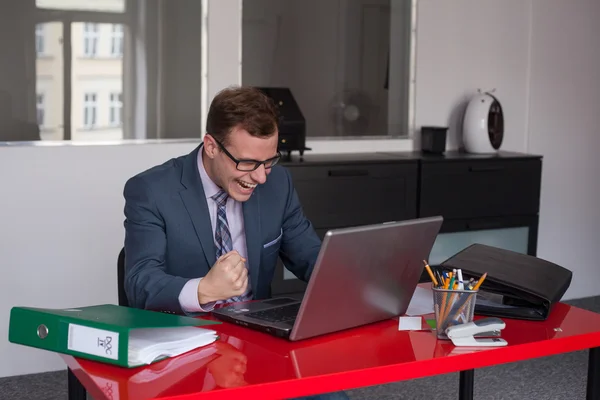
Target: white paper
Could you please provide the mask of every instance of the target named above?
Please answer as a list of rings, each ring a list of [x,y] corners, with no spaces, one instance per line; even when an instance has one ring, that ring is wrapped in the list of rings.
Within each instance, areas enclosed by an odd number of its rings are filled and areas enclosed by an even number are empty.
[[[433,293],[431,289],[423,288],[424,287],[417,286],[407,310],[405,315],[412,316],[416,316],[429,314],[434,313],[433,297]]]
[[[161,357],[173,357],[212,343],[217,339],[217,334],[215,330],[200,328],[193,326],[186,327],[144,328],[135,329],[130,332],[129,339],[128,357],[130,365],[148,364]]]
[[[88,354],[111,359],[118,360],[119,342],[119,333],[75,324],[69,324],[68,333],[68,349]]]
[[[420,317],[399,317],[399,325],[398,329],[401,331],[406,330],[421,330],[422,328],[422,317],[418,316]]]

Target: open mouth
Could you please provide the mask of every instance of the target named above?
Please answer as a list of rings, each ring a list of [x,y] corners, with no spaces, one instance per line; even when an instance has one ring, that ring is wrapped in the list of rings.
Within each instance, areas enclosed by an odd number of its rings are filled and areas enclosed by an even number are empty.
[[[244,191],[250,191],[254,189],[257,185],[257,184],[250,183],[239,180],[236,180],[236,182],[240,188],[241,187]]]

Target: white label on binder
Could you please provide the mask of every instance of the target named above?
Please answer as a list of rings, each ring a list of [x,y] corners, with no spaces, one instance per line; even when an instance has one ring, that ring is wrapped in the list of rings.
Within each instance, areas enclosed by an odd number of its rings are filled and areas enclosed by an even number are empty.
[[[71,350],[101,357],[118,360],[119,340],[119,333],[85,326],[73,324],[69,324],[68,333],[68,349]]]

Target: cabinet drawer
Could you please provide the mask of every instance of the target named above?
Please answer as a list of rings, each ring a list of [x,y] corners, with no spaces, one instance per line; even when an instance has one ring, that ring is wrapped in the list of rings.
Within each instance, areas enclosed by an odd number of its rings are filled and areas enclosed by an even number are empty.
[[[423,163],[421,172],[419,208],[419,216],[428,216],[441,215],[445,218],[471,218],[514,215],[528,215],[537,214],[539,210],[539,203],[541,172],[541,160],[533,159],[531,160],[492,160],[461,162],[431,163]]]
[[[369,224],[416,217],[417,163],[370,164],[335,166],[323,166],[290,168],[296,190],[300,199],[305,214],[311,221],[316,229],[325,229]]]

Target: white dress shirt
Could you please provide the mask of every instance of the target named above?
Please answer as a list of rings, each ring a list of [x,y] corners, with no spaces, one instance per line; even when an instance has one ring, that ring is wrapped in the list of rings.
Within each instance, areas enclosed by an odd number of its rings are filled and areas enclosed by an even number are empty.
[[[226,204],[226,214],[233,246],[233,250],[237,250],[242,257],[247,258],[247,252],[242,203],[235,200],[229,197]],[[217,208],[217,203],[212,197],[222,189],[212,181],[205,170],[202,159],[203,155],[203,147],[198,152],[198,158],[197,163],[200,176],[209,210],[211,226],[214,239],[214,233],[216,224]],[[189,280],[184,286],[179,296],[179,302],[182,310],[189,313],[196,312],[206,312],[212,310],[214,304],[200,306],[198,299],[198,284],[202,278],[198,278]]]

